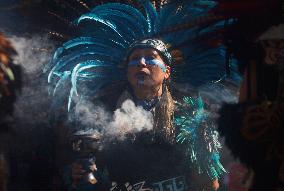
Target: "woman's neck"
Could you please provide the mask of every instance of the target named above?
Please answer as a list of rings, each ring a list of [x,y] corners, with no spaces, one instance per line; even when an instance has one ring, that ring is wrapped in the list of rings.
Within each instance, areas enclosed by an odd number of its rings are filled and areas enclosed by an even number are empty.
[[[144,100],[149,100],[153,99],[157,97],[161,97],[162,93],[162,83],[160,86],[156,87],[152,88],[154,87],[148,87],[142,86],[144,87],[140,86],[139,88],[135,88],[134,87],[133,92],[137,99]]]

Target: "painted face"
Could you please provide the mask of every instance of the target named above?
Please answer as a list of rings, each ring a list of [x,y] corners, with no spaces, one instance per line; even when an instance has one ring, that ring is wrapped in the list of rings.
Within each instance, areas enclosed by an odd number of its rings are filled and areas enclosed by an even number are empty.
[[[284,57],[284,40],[269,40],[271,41],[267,41],[262,44],[266,54],[265,61],[266,64],[271,65],[277,64],[278,60],[279,59],[283,59]]]
[[[128,59],[128,70],[127,77],[128,75],[128,80],[133,87],[146,86],[151,87],[151,86],[155,87],[161,85],[165,79],[168,79],[170,75],[170,67],[165,64],[163,60],[159,54],[155,49],[149,48],[145,48],[143,49],[137,49],[132,52]]]

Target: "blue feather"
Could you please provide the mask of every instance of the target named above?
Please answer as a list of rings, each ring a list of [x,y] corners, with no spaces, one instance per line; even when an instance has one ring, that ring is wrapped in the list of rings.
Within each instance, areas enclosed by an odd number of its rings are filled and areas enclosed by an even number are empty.
[[[90,59],[90,58],[86,58],[86,56],[91,56],[91,58],[94,58],[101,59],[99,58],[104,58],[104,60],[108,60],[110,62],[114,63],[118,63],[118,59],[121,59],[121,55],[117,54],[106,53],[107,51],[108,50],[103,51],[105,50],[90,49],[86,48],[87,51],[77,50],[68,55],[62,57],[56,60],[56,65],[53,67],[52,72],[54,71],[58,71],[64,67],[67,66],[67,68],[72,68],[74,64],[78,63],[79,62],[83,59],[83,60],[87,60]]]
[[[104,46],[110,48],[108,47],[113,47],[117,49],[124,49],[125,47],[126,46],[118,42],[109,40],[108,41],[100,39],[101,38],[85,37],[79,37],[74,39],[73,39],[63,44],[64,49],[61,49],[60,53],[58,53],[57,52],[56,57],[52,58],[55,59],[60,55],[61,55],[62,51],[68,49],[81,45],[93,45]]]
[[[102,10],[95,12],[101,16],[103,16],[104,14],[105,19],[112,20],[114,19],[120,22],[125,22],[123,23],[127,26],[128,25],[132,26],[131,29],[138,35],[145,35],[147,30],[148,29],[144,26],[147,26],[146,23],[147,22],[144,18],[143,22],[137,22],[137,21],[133,15],[128,15],[128,14],[123,12],[123,11],[113,9],[111,10]]]
[[[110,69],[114,69],[115,67],[111,64],[105,63],[98,60],[88,60],[88,61],[81,63],[77,64],[72,71],[71,80],[72,86],[76,95],[78,95],[77,88],[77,81],[78,77],[83,78],[81,79],[88,78],[93,78],[93,81],[97,80],[98,78],[102,78],[104,77],[106,81],[112,79],[107,75],[101,74],[98,72],[94,70],[90,73],[86,73],[85,70],[92,69],[97,69],[95,68],[101,69],[102,67],[105,68],[109,67]]]
[[[125,4],[117,3],[106,3],[108,4],[104,4],[96,7],[90,12],[94,12],[104,10],[116,10],[124,12],[133,17],[135,17],[139,23],[144,23],[148,22],[146,21],[144,16],[140,11],[133,7]]]
[[[157,27],[159,24],[158,15],[156,11],[151,3],[152,2],[146,1],[142,1],[142,4],[145,10],[146,14],[147,21],[148,25],[148,31],[149,35],[152,35],[156,33],[157,31]]]
[[[70,76],[72,74],[69,72],[64,72],[61,76],[57,83],[56,84],[56,85],[53,91],[53,97],[57,91],[58,88],[60,88],[60,86],[64,85]]]
[[[119,32],[117,29],[117,26],[107,20],[105,20],[92,13],[88,13],[83,15],[77,20],[77,24],[81,23],[83,21],[89,20],[94,21],[100,23],[104,25],[110,29],[111,29],[126,43],[128,43]]]

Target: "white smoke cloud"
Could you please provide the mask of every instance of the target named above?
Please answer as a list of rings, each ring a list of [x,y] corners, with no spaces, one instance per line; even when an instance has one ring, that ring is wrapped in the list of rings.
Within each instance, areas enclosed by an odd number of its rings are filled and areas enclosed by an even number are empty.
[[[103,107],[99,106],[93,106],[92,107],[93,103],[88,103],[78,104],[75,110],[75,116],[82,126],[88,127],[84,130],[79,130],[76,134],[93,134],[94,137],[98,137],[112,139],[123,140],[126,135],[135,133],[143,131],[148,131],[152,130],[153,126],[153,117],[151,112],[145,110],[141,107],[136,107],[133,101],[129,100],[126,100],[119,109],[115,110],[113,114],[106,111]]]
[[[212,104],[218,104],[222,105],[224,103],[237,103],[238,99],[238,85],[232,84],[223,84],[219,83],[221,84],[212,84],[200,87],[199,90],[199,92],[203,99],[207,99],[211,101],[209,102]]]
[[[106,110],[103,106],[94,104],[94,103],[86,101],[82,101],[77,103],[74,111],[74,114],[71,112],[69,117],[71,121],[75,121],[79,123],[76,128],[78,130],[77,134],[96,134],[97,136],[101,136],[102,134],[103,129],[107,127],[109,124],[111,120],[111,114],[108,112]]]
[[[42,36],[24,37],[12,36],[12,37],[8,39],[11,41],[16,50],[18,54],[15,58],[15,61],[20,64],[23,67],[25,74],[30,75],[32,74],[35,75],[41,74],[44,67],[51,59],[52,57],[52,53],[54,49],[54,46],[50,41],[47,36]]]
[[[113,121],[112,120],[109,126],[109,128],[107,134],[115,136],[119,138],[123,138],[126,134],[131,133],[136,133],[144,130],[148,131],[152,129],[153,127],[153,117],[151,112],[145,110],[141,107],[136,107],[133,101],[129,100],[126,100],[122,105],[120,109],[118,109],[114,112]]]
[[[43,67],[49,62],[52,57],[53,52],[54,48],[53,42],[50,41],[47,36],[16,36],[7,34],[9,37],[9,39],[16,50],[18,55],[14,57],[14,61],[20,65],[22,69],[22,81],[23,86],[15,104],[14,118],[18,121],[22,123],[32,124],[31,125],[42,122],[48,122],[48,112],[50,101],[48,94],[48,87],[46,78],[43,74]],[[17,128],[22,126],[20,125],[16,125]]]
[[[209,106],[206,110],[208,115],[212,119],[218,119],[219,117],[219,110],[222,106],[224,104],[230,104],[237,103],[238,99],[238,85],[234,84],[228,84],[230,83],[224,84],[219,83],[221,84],[216,83],[218,84],[212,84],[203,86],[199,88],[199,93],[202,98],[204,102],[208,103],[208,107]]]

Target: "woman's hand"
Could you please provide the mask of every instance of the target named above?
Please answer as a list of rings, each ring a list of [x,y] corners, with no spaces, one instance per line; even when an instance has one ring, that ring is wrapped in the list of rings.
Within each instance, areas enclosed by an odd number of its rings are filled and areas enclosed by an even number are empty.
[[[86,173],[86,170],[83,169],[83,165],[77,162],[74,162],[73,164],[72,162],[71,171],[72,187],[76,187],[79,181],[81,181],[83,177]]]
[[[97,179],[94,176],[92,172],[98,171],[95,163],[89,166],[88,172],[87,170],[83,168],[83,165],[77,162],[73,162],[71,168],[71,172],[72,186],[75,187],[77,186],[78,182],[79,182],[85,177],[86,177],[86,181],[90,183],[91,184],[95,184],[97,183]]]
[[[219,186],[220,187],[218,179],[216,179],[212,181],[212,188],[214,191],[218,190]]]

